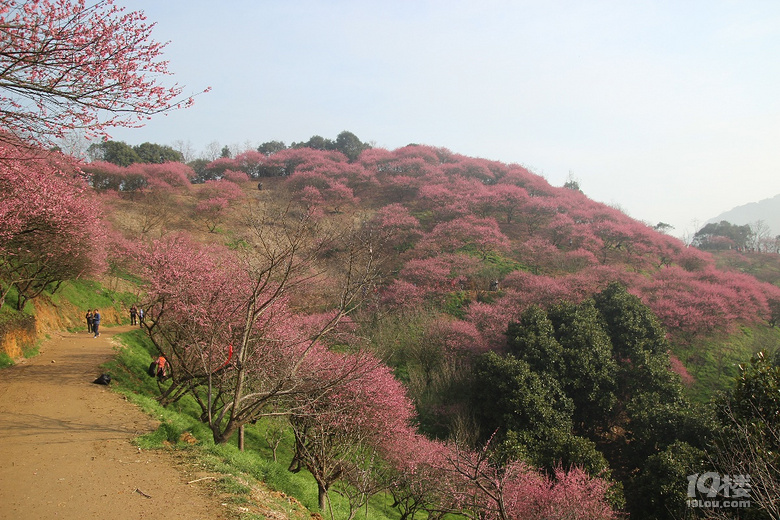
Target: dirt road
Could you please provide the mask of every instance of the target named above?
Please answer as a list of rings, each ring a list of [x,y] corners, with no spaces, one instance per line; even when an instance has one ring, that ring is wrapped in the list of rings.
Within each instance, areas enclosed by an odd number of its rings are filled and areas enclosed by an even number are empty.
[[[228,519],[230,513],[210,491],[213,482],[207,480],[192,484],[186,483],[199,477],[177,462],[172,454],[162,451],[142,451],[131,444],[131,439],[154,429],[156,425],[137,408],[103,386],[91,383],[100,373],[99,366],[113,356],[111,336],[128,328],[104,328],[97,339],[86,333],[64,333],[42,345],[39,355],[0,372],[0,520],[89,519]]]

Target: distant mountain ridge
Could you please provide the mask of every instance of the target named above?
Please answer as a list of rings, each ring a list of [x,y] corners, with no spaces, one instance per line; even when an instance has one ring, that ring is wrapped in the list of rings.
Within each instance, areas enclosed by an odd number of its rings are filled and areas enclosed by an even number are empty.
[[[724,220],[737,225],[752,224],[761,219],[772,231],[772,235],[780,233],[780,194],[773,197],[735,207],[709,220],[705,223],[717,223]]]

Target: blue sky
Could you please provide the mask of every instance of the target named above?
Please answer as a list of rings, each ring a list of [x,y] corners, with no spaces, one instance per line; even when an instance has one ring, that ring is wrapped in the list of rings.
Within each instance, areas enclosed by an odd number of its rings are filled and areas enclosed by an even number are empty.
[[[130,10],[143,10],[156,25],[153,37],[170,43],[165,52],[176,81],[193,93],[212,86],[212,91],[198,98],[194,107],[151,120],[144,128],[115,130],[111,137],[131,144],[189,142],[197,153],[216,141],[235,150],[272,140],[303,141],[316,134],[333,139],[344,129],[379,147],[394,149],[412,142],[442,147],[461,154],[523,165],[561,186],[571,174],[590,198],[620,207],[632,217],[653,224],[662,221],[675,225],[674,236],[689,234],[708,219],[736,206],[780,194],[780,2],[726,1],[427,1],[380,1],[115,0]]]

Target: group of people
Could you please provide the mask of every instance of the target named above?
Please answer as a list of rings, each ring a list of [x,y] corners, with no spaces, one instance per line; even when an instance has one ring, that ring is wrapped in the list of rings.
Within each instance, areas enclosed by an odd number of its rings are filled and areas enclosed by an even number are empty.
[[[139,325],[139,327],[143,327],[144,317],[144,311],[141,307],[140,310],[134,303],[130,308],[130,313],[131,325]]]
[[[168,374],[168,362],[165,356],[161,355],[153,361],[149,369],[149,374],[155,376],[160,379],[164,379]],[[99,336],[99,329],[101,318],[98,309],[88,309],[86,313],[87,328],[89,333],[93,333],[95,338]],[[144,321],[144,311],[133,304],[130,308],[130,313],[131,325],[138,325],[142,328]]]
[[[99,330],[101,319],[101,317],[98,309],[88,309],[86,313],[87,331],[89,333],[93,333],[95,338],[100,335]],[[137,325],[142,328],[144,321],[144,310],[138,308],[134,303],[130,309],[130,313],[131,325]]]
[[[101,320],[101,317],[98,309],[93,309],[95,310],[88,309],[86,313],[86,319],[87,323],[88,333],[93,333],[95,338],[99,336],[99,328]]]

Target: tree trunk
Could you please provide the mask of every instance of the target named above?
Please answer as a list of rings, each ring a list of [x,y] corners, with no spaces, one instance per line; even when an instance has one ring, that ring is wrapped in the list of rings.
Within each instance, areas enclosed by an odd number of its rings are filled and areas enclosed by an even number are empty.
[[[239,450],[243,452],[244,450],[245,442],[244,429],[244,425],[239,426],[239,431],[238,446]]]
[[[321,511],[325,511],[328,501],[328,492],[327,488],[322,485],[322,484],[318,482],[318,504]]]

